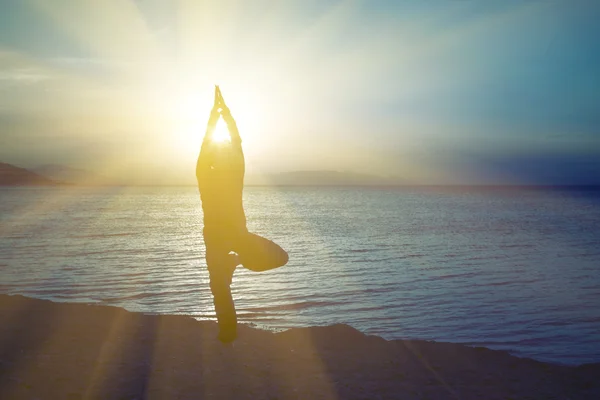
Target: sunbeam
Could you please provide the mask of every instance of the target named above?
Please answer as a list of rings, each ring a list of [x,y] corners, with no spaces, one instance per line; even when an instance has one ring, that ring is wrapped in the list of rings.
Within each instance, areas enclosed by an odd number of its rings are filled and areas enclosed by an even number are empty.
[[[593,339],[599,328],[596,308],[588,299],[598,298],[597,270],[600,218],[597,187],[600,171],[599,98],[600,88],[600,7],[562,2],[409,2],[346,0],[110,0],[0,1],[0,350],[0,398],[318,398],[459,397],[546,398],[555,393],[581,399],[600,390],[593,380],[600,354]]]

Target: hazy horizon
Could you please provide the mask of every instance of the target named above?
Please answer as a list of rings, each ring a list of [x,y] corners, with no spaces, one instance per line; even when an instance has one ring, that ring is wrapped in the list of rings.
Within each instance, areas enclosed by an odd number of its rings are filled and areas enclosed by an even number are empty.
[[[435,187],[494,188],[566,188],[600,188],[600,184],[577,184],[499,183],[476,182],[472,183],[417,183],[403,181],[399,176],[387,176],[358,173],[351,171],[321,170],[306,170],[302,171],[285,171],[268,174],[264,173],[245,175],[245,186],[266,187],[271,186],[277,187],[281,186],[314,187],[318,186],[329,187],[394,187],[403,188]],[[198,182],[187,174],[162,176],[158,179],[130,179],[126,177],[120,177],[116,179],[110,179],[89,170],[74,168],[69,166],[56,164],[40,165],[32,167],[7,164],[28,171],[61,184],[80,186],[117,187],[196,187]],[[25,184],[38,185],[27,180],[23,180],[19,185]],[[4,166],[0,160],[0,177]],[[0,186],[13,184],[0,181]]]
[[[249,177],[293,171],[336,170],[380,176],[393,176],[408,184],[600,184],[600,43],[600,4],[588,1],[510,1],[499,3],[452,2],[336,1],[274,2],[127,1],[91,3],[64,0],[49,2],[33,1],[0,3],[0,161],[25,167],[57,163],[93,171],[111,179],[124,177],[132,181],[194,182],[194,166],[211,105],[213,84],[219,84],[241,130]]]

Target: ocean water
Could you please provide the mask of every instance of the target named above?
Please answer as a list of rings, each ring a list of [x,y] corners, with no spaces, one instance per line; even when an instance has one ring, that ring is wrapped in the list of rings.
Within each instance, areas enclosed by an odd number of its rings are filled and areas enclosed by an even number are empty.
[[[240,321],[271,329],[342,323],[388,339],[413,338],[463,343],[510,351],[515,355],[564,364],[600,362],[600,192],[489,189],[379,188],[272,188],[248,187],[244,194],[249,229],[277,242],[291,254],[288,266],[259,274],[238,267],[232,286]],[[198,319],[214,319],[202,238],[202,212],[197,188],[28,188],[0,188],[0,292],[60,301],[99,303],[150,313],[190,315]]]

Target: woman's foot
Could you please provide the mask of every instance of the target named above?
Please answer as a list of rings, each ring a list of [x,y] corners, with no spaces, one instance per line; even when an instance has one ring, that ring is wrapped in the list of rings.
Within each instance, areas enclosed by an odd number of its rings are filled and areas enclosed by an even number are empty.
[[[232,343],[237,337],[237,329],[231,329],[227,330],[221,330],[218,335],[218,340],[222,343],[226,345],[228,345]]]

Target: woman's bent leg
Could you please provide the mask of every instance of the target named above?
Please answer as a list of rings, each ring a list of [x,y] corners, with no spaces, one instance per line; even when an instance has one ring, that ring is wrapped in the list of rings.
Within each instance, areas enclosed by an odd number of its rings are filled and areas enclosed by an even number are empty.
[[[274,242],[258,235],[251,233],[245,233],[236,238],[233,249],[239,256],[242,265],[247,269],[258,272],[264,271],[280,267],[286,264],[289,258],[287,252]]]

